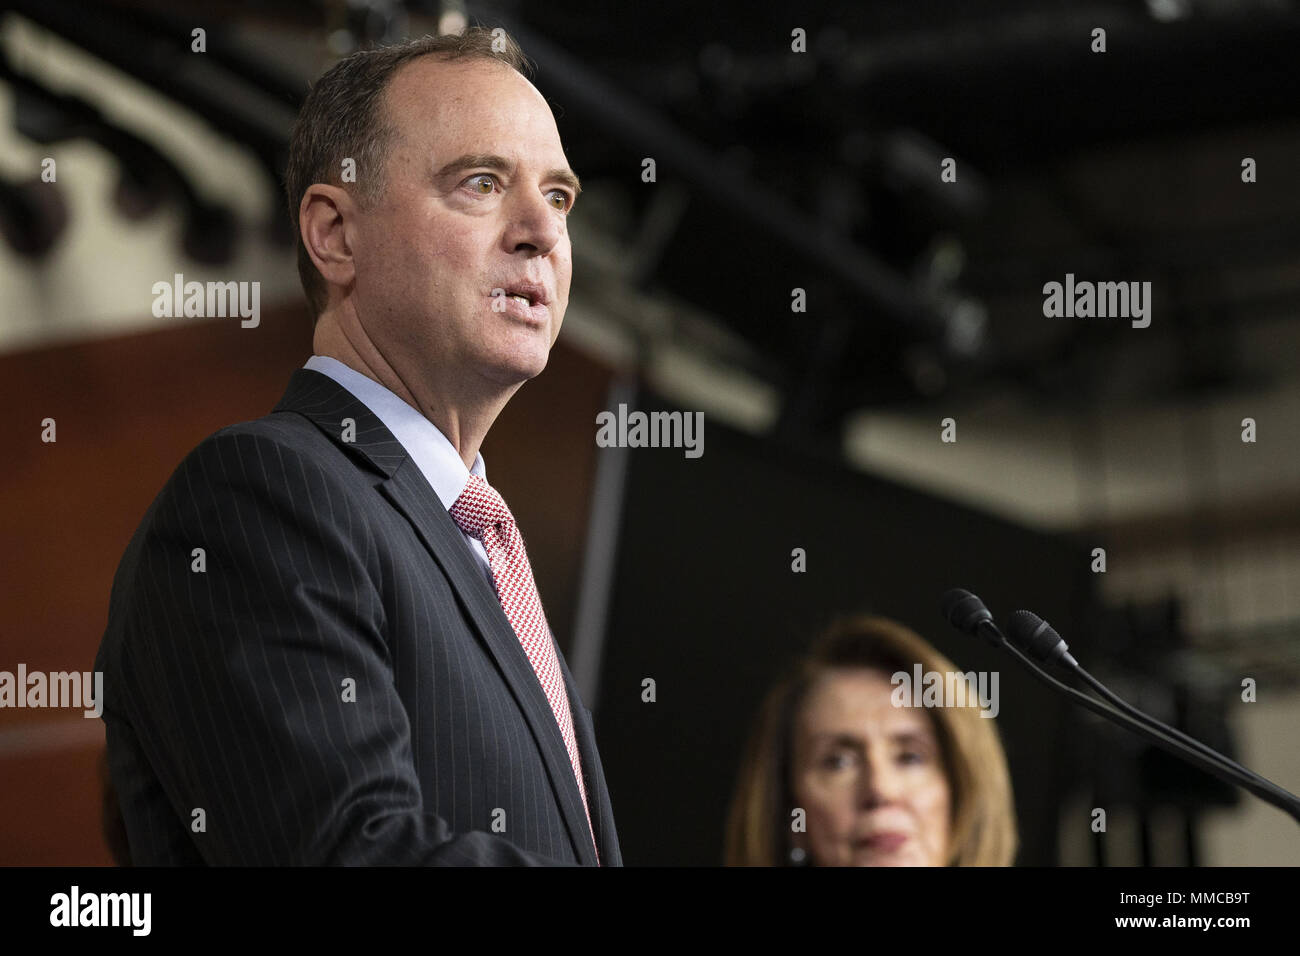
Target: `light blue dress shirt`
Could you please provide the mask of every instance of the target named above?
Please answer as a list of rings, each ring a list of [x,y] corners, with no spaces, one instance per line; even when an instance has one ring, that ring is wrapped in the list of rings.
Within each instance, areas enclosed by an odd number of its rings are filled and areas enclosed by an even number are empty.
[[[471,472],[486,480],[484,462],[481,454],[477,454],[472,469],[467,469],[455,448],[440,430],[420,412],[383,385],[331,357],[313,355],[303,367],[325,374],[351,393],[376,415],[408,453],[433,489],[445,509],[450,510],[468,482]],[[461,533],[484,570],[488,581],[495,588],[487,555],[480,539]]]

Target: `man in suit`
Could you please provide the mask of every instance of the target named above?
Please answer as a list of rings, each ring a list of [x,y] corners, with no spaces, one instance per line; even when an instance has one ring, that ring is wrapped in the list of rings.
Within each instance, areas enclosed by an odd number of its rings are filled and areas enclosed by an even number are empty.
[[[314,85],[294,129],[286,179],[291,212],[299,229],[299,269],[315,319],[314,352],[270,415],[214,433],[185,458],[150,508],[121,561],[96,668],[104,672],[109,763],[134,864],[622,864],[591,720],[547,624],[522,541],[508,508],[487,482],[479,444],[518,386],[543,370],[566,310],[572,266],[566,220],[580,187],[566,160],[550,108],[522,72],[528,64],[510,37],[473,28],[461,37],[430,38],[349,56]]]

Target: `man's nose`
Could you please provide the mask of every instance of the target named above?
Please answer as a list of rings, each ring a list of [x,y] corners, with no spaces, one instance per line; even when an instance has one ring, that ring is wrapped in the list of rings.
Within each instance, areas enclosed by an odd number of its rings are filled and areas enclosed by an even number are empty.
[[[546,194],[533,190],[514,197],[514,201],[509,208],[510,221],[505,238],[509,252],[526,251],[539,255],[548,255],[561,240],[568,228],[563,214],[551,201]]]

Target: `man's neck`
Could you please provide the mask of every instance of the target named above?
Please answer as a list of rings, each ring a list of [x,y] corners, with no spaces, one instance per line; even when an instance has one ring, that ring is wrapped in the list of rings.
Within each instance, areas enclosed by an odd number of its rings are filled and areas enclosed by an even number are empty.
[[[332,315],[325,313],[318,319],[313,339],[313,354],[332,358],[385,387],[433,423],[452,445],[468,469],[472,468],[484,438],[516,388],[504,395],[468,397],[411,388],[363,334],[351,338]]]

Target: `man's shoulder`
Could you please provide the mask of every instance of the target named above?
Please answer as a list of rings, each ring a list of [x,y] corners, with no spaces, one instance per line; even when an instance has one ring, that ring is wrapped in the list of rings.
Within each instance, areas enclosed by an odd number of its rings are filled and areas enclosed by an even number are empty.
[[[228,425],[207,436],[188,454],[176,471],[226,469],[231,458],[237,464],[248,464],[250,459],[269,469],[293,468],[300,472],[318,469],[338,479],[357,478],[363,470],[389,477],[407,456],[406,450],[368,407],[332,378],[313,369],[296,369],[282,400],[268,413],[255,419]]]
[[[227,425],[206,436],[190,454],[207,453],[213,449],[243,444],[262,446],[278,446],[288,450],[312,453],[331,444],[315,423],[300,413],[285,409],[276,409],[258,418]]]
[[[358,460],[345,451],[341,438],[336,441],[309,418],[292,410],[278,409],[258,418],[225,426],[205,437],[181,460],[161,488],[144,519],[147,524],[162,509],[177,516],[210,514],[254,498],[292,513],[320,495],[338,497],[361,477]]]
[[[253,451],[272,451],[322,460],[336,457],[330,453],[343,450],[338,446],[346,439],[343,426],[347,420],[344,415],[361,411],[355,398],[330,377],[310,369],[297,369],[294,373],[284,395],[273,409],[260,417],[225,426],[206,436],[182,461],[182,466],[191,461],[207,462],[230,453]]]
[[[208,538],[240,527],[261,536],[287,540],[298,534],[319,535],[326,526],[347,528],[349,534],[367,534],[364,523],[354,519],[367,508],[367,488],[357,464],[311,421],[293,412],[275,411],[256,419],[226,426],[205,437],[178,464],[145,511],[125,551],[114,580],[113,594],[134,578],[140,564],[174,553],[188,553]]]
[[[197,444],[183,459],[172,477],[173,482],[183,474],[192,473],[226,475],[236,468],[255,466],[267,475],[291,467],[327,466],[345,458],[315,424],[298,413],[278,409],[259,418],[225,426],[210,434]]]

